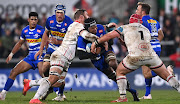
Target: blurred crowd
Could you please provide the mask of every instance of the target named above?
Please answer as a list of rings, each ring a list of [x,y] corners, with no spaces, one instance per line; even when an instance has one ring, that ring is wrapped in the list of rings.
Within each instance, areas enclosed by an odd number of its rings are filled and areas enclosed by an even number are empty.
[[[180,13],[176,10],[173,11],[173,15],[166,15],[164,10],[162,8],[159,12],[159,13],[158,17],[152,17],[159,21],[164,33],[164,37],[162,47],[162,51],[161,56],[166,57],[170,57],[171,60],[173,60],[180,56]],[[21,30],[28,24],[27,20],[23,18],[17,13],[14,19],[10,19],[8,15],[6,15],[5,19],[4,19],[0,17],[0,58],[6,58],[11,51],[13,47],[19,39],[19,38],[21,34]],[[105,15],[100,16],[100,18],[96,18],[98,24],[106,24],[112,22],[113,22],[119,25],[127,24],[129,22],[129,18],[131,14],[129,11],[130,10],[126,10],[123,15],[124,16],[123,18],[119,18],[114,11],[113,11],[109,17]],[[115,54],[116,52],[117,57],[122,57],[126,56],[127,52],[126,48],[120,45],[120,44],[117,38],[113,40],[114,42],[113,47]],[[28,53],[28,48],[26,44],[21,47],[21,48],[14,56],[14,58],[21,58],[25,57]],[[38,24],[45,27],[45,23],[47,18],[46,13],[42,14],[42,18],[39,18],[39,22]]]

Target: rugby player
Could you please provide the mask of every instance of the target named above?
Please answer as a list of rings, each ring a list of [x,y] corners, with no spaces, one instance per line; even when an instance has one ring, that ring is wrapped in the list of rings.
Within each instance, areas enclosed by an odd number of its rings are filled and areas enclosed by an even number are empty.
[[[43,55],[37,60],[36,61],[34,57],[36,53],[37,52],[38,52],[40,48],[41,41],[44,31],[45,31],[43,27],[39,25],[37,25],[38,21],[38,14],[35,12],[31,12],[29,13],[29,17],[28,19],[29,25],[25,27],[22,31],[20,38],[20,39],[13,48],[11,52],[7,58],[6,61],[8,64],[9,62],[12,58],[15,53],[19,50],[25,41],[27,41],[29,48],[29,54],[14,67],[11,71],[8,79],[7,80],[5,85],[4,88],[0,94],[0,100],[5,100],[6,96],[7,93],[13,84],[16,77],[16,76],[29,70],[30,69],[36,70],[34,69],[38,68],[39,70],[39,72],[42,77],[43,72],[42,74],[41,70],[42,72],[43,58],[43,57],[45,53],[45,49],[46,48],[42,47],[42,53]]]
[[[77,48],[77,56],[78,56],[80,60],[87,59],[91,59],[91,61],[96,68],[100,71],[104,73],[109,79],[111,79],[116,82],[116,72],[115,72],[118,65],[117,62],[116,57],[111,46],[108,45],[108,51],[106,51],[104,46],[99,47],[101,50],[100,54],[97,54],[97,50],[96,49],[96,54],[91,53],[86,50],[87,43],[88,44],[92,42],[85,39],[81,36],[78,37]],[[95,19],[91,18],[89,18],[85,20],[85,24],[84,25],[85,29],[84,30],[94,34],[99,37],[101,37],[107,32],[105,32],[107,28],[112,27],[114,27],[111,25],[117,26],[111,23],[106,26],[105,25],[97,24],[96,23]],[[139,101],[136,90],[132,89],[128,87],[127,86],[127,90],[133,95],[134,101]],[[82,31],[81,33],[83,33]],[[113,68],[112,66],[113,64]]]
[[[142,66],[147,66],[163,79],[167,81],[170,85],[172,87],[178,91],[180,94],[180,86],[179,82],[175,79],[175,77],[168,72],[165,66],[161,60],[153,49],[150,43],[151,37],[151,35],[149,31],[146,27],[139,23],[130,23],[132,24],[123,25],[116,29],[95,40],[96,41],[92,43],[91,48],[91,52],[94,53],[95,53],[95,48],[99,46],[102,43],[116,37],[121,38],[120,36],[124,36],[124,43],[126,46],[128,50],[128,54],[129,53],[120,63],[116,71],[116,76],[117,82],[119,89],[120,97],[116,100],[110,102],[127,102],[128,100],[126,96],[126,89],[127,83],[126,74],[127,74],[137,69]]]
[[[150,5],[149,5],[145,3],[140,2],[136,5],[138,5],[136,12],[136,14],[137,14],[142,17],[142,25],[143,25],[147,28],[148,28],[151,34],[151,40],[150,42],[152,47],[158,56],[160,56],[161,51],[161,47],[160,43],[162,40],[164,36],[162,29],[161,30],[159,22],[151,17],[150,17],[149,13],[151,8]],[[142,66],[142,71],[145,78],[146,90],[146,92],[144,96],[139,99],[152,99],[151,93],[151,89],[152,77],[158,76],[157,75],[154,71],[150,70],[150,68],[146,66]],[[167,69],[172,75],[173,71],[172,67],[170,64],[167,68]]]
[[[41,48],[39,52],[34,56],[36,57],[41,53],[42,49],[47,43],[48,40],[50,40],[48,46],[46,53],[44,57],[43,68],[42,66],[42,71],[44,74],[45,72],[44,77],[48,77],[49,75],[50,61],[50,57],[51,55],[61,44],[65,35],[70,24],[73,23],[73,20],[69,17],[65,15],[66,9],[65,5],[61,4],[57,4],[55,7],[55,15],[50,16],[46,21],[46,24],[45,31],[43,35],[42,42],[40,48]],[[53,88],[57,95],[58,96],[51,100],[61,101],[65,101],[63,100],[67,98],[66,97],[63,93],[65,84],[65,82],[64,82],[58,86]],[[52,88],[50,88],[48,92],[42,96],[42,100],[45,100],[48,95],[48,94],[52,92]],[[29,88],[24,88],[23,94],[25,95],[28,89]],[[24,80],[25,85],[26,84],[29,83],[29,80]]]

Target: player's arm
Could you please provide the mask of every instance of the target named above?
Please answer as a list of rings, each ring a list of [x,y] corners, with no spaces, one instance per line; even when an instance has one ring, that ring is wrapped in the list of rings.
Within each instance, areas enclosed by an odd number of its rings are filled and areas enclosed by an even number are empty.
[[[20,49],[22,45],[25,41],[26,40],[22,40],[20,39],[13,48],[11,52],[7,58],[6,61],[6,63],[10,63],[9,62],[12,58],[15,53]]]
[[[81,36],[85,39],[91,42],[93,42],[95,39],[100,38],[94,34],[91,33],[86,30],[81,30],[79,34],[81,35],[79,36]]]
[[[116,38],[114,37],[119,37],[120,33],[121,34],[118,30],[114,30],[106,34],[100,38],[95,40],[96,41],[92,43],[91,48],[91,52],[94,53],[96,52],[95,49],[97,47],[102,43],[111,39]]]
[[[163,40],[164,36],[163,31],[160,29],[158,32],[158,38],[157,39],[161,42]]]
[[[46,29],[43,34],[42,41],[41,40],[40,50],[36,53],[34,57],[35,57],[36,61],[37,59],[38,54],[40,58],[41,54],[42,55],[45,44],[46,45],[49,38],[49,35],[50,31]]]
[[[77,50],[77,56],[78,56],[80,60],[87,59],[91,58],[90,59],[96,58],[97,55],[95,54],[86,52],[82,50]]]
[[[110,24],[103,25],[105,31],[109,29],[109,28],[113,28],[113,27],[117,28],[117,24],[115,23],[108,23]]]

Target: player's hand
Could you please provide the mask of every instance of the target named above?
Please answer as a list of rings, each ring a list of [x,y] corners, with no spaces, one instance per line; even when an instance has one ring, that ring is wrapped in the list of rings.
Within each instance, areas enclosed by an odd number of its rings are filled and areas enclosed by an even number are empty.
[[[39,58],[42,56],[43,52],[42,50],[40,50],[35,54],[34,58],[35,58],[35,60],[37,60],[37,56]],[[39,57],[38,56],[39,56]]]
[[[115,27],[117,28],[117,24],[115,23],[110,23],[106,26],[110,28]]]
[[[9,55],[6,60],[7,65],[8,64],[10,60],[11,60],[13,56],[11,55]]]
[[[94,41],[91,46],[91,51],[94,55],[96,52],[96,47]]]

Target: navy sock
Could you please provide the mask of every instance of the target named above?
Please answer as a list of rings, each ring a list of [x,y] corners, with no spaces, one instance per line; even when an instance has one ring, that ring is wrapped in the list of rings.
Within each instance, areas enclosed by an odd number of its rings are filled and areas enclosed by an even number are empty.
[[[153,71],[151,71],[153,77],[157,76],[157,74]]]
[[[5,87],[4,85],[4,90],[9,91],[9,90],[13,84],[14,82],[14,80],[9,78],[8,79],[6,82]]]
[[[63,95],[64,90],[64,86],[60,86],[62,87],[59,87],[59,92],[57,93]]]
[[[146,91],[145,96],[148,96],[150,94],[151,90],[151,88],[152,78],[148,79],[145,79],[146,87]]]
[[[56,93],[58,91],[58,87],[53,87],[54,92]]]
[[[134,89],[130,89],[132,88],[128,89],[129,92],[132,92],[136,93],[136,90]]]

